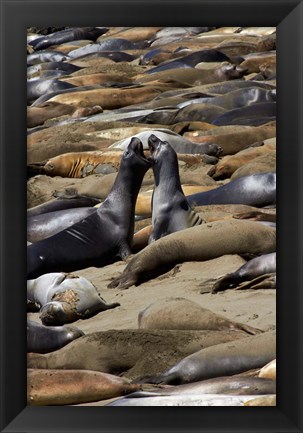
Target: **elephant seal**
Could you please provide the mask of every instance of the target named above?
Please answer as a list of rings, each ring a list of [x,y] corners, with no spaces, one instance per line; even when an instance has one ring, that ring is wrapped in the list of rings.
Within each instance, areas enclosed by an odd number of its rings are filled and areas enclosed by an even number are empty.
[[[27,369],[27,404],[31,406],[68,405],[84,403],[108,399],[120,396],[140,389],[140,385],[131,383],[128,379],[105,373],[86,370],[78,370],[54,369],[50,370],[40,369]]]
[[[79,27],[77,28],[70,28],[50,34],[37,38],[29,43],[35,50],[35,51],[48,48],[53,45],[59,45],[68,42],[79,40],[90,40],[94,41],[100,36],[107,32],[108,30],[107,28],[93,27]]]
[[[149,238],[149,243],[153,242],[158,239],[171,233],[190,227],[201,224],[202,220],[200,216],[191,209],[182,190],[180,181],[177,155],[168,142],[161,140],[153,134],[148,138],[148,143],[151,155],[151,159],[153,163],[153,171],[155,179],[155,186],[152,197],[152,232]]]
[[[116,150],[112,151],[104,151],[70,152],[61,154],[50,159],[45,162],[28,164],[28,169],[29,169],[36,174],[45,174],[48,176],[55,176],[79,178],[87,176],[93,169],[96,175],[98,172],[102,173],[101,166],[112,167],[115,171],[119,166],[122,155],[122,151]],[[98,171],[98,166],[100,167]]]
[[[84,335],[82,331],[74,327],[68,326],[55,326],[47,327],[40,324],[34,321],[27,319],[27,352],[43,353],[47,353],[58,350],[67,344],[76,339]]]
[[[252,395],[247,395],[203,394],[196,394],[192,395],[181,395],[145,397],[139,398],[121,398],[105,405],[106,406],[174,406],[196,406],[200,407],[217,406],[221,407],[224,406],[244,406],[246,402],[251,401],[256,396]]]
[[[253,174],[262,173],[271,171],[272,172],[276,171],[276,162],[277,160],[275,151],[266,154],[258,157],[238,168],[231,176],[231,180],[233,180],[246,176]]]
[[[212,293],[216,293],[236,286],[240,283],[244,281],[251,280],[262,275],[276,272],[276,252],[268,254],[264,254],[258,257],[253,258],[234,272],[226,275],[218,279],[214,285],[212,289]]]
[[[138,327],[142,329],[188,329],[219,330],[241,330],[253,335],[262,332],[257,329],[244,324],[237,323],[202,307],[198,304],[185,298],[165,298],[154,302],[141,311],[138,316]]]
[[[272,380],[276,380],[276,359],[274,359],[263,367],[262,368],[259,373],[258,377]]]
[[[149,378],[149,383],[179,384],[198,381],[215,377],[228,376],[261,367],[276,357],[276,334],[273,330],[255,336],[251,336],[237,341],[220,344],[199,351],[190,355],[182,360],[174,366],[155,378]]]
[[[208,173],[210,175],[216,180],[220,180],[231,177],[235,171],[244,165],[258,157],[276,151],[276,138],[272,138],[260,143],[260,146],[254,147],[250,147],[241,151],[234,155],[228,155],[223,157]]]
[[[182,395],[222,394],[233,395],[248,395],[271,394],[276,393],[276,386],[275,382],[269,379],[254,377],[248,377],[239,375],[230,377],[228,376],[214,378],[196,382],[162,388],[152,391],[144,391],[144,390],[135,392],[129,395],[129,398],[137,398],[159,396]]]
[[[260,173],[242,177],[229,182],[229,183],[212,190],[195,194],[189,195],[187,199],[190,205],[195,206],[214,204],[243,204],[258,207],[262,207],[276,204],[276,173],[272,172],[268,173]]]
[[[142,142],[134,137],[123,154],[118,173],[111,191],[102,205],[96,212],[70,227],[46,239],[28,246],[28,266],[27,270],[28,278],[34,278],[46,272],[67,271],[75,270],[91,266],[104,266],[119,257],[124,260],[131,252],[131,244],[134,228],[134,216],[136,199],[145,173],[151,166],[151,162],[144,156]]]
[[[121,330],[114,330],[94,332],[87,335],[54,352],[47,354],[28,354],[28,368],[71,369],[82,369],[98,371],[114,374],[118,372],[124,376],[133,379],[144,374],[148,371],[152,374],[159,374],[186,356],[206,347],[226,342],[232,342],[238,339],[247,339],[247,333],[240,331],[222,331],[164,330],[125,329]]]
[[[77,86],[71,85],[73,84],[63,82],[59,80],[53,79],[45,80],[37,79],[27,81],[27,102],[30,103],[34,101],[40,97],[40,96],[58,91],[64,91],[67,89],[75,88]]]
[[[144,149],[149,149],[148,140],[151,135],[155,135],[161,140],[169,142],[171,147],[178,153],[183,154],[206,154],[214,156],[219,156],[221,152],[221,148],[215,144],[207,144],[206,146],[199,144],[194,143],[186,139],[180,135],[168,129],[162,128],[160,129],[154,129],[140,132],[133,136],[138,138],[142,141]],[[125,149],[129,142],[131,137],[127,138],[112,144],[109,148]]]
[[[276,120],[276,102],[261,102],[259,103],[255,103],[244,107],[238,108],[233,109],[219,116],[214,120],[211,123],[218,126],[231,125],[236,125],[259,126],[270,122]]]
[[[40,318],[43,324],[48,325],[60,325],[80,319],[85,319],[105,310],[115,308],[121,304],[115,303],[107,304],[98,293],[96,287],[88,280],[80,276],[71,275],[63,273],[49,273],[32,280],[27,280],[27,297],[28,309],[40,308]]]
[[[250,221],[230,219],[204,224],[186,229],[169,235],[149,245],[131,259],[121,275],[114,279],[108,286],[110,288],[126,289],[135,284],[139,284],[143,279],[151,278],[151,274],[162,273],[180,263],[187,261],[204,261],[219,257],[226,254],[264,254],[276,251],[276,230],[258,223]],[[236,221],[247,224],[235,224]]]
[[[97,211],[94,207],[79,207],[81,208],[76,208],[60,210],[41,214],[36,216],[28,217],[27,220],[27,240],[34,243],[47,238],[67,228]]]
[[[168,67],[172,67],[176,63],[182,63],[188,66],[193,67],[197,64],[203,62],[222,62],[226,61],[229,62],[230,58],[221,52],[215,49],[210,49],[208,50],[200,50],[177,59],[165,64],[165,68],[164,69],[164,65],[160,65],[150,69],[145,72],[148,74],[153,74],[161,71]]]
[[[47,213],[67,209],[85,207],[94,206],[101,201],[92,197],[88,197],[79,195],[72,198],[68,198],[64,199],[60,198],[53,199],[42,204],[27,209],[27,218]]]
[[[48,50],[45,51],[37,52],[27,55],[27,65],[34,65],[47,62],[62,62],[67,60],[68,56],[57,51],[51,51],[53,50],[47,51]]]

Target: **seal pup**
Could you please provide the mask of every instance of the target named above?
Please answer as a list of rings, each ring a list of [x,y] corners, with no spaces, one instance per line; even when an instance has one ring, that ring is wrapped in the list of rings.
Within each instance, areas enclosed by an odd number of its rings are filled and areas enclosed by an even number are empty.
[[[123,260],[131,254],[131,244],[134,231],[134,224],[135,204],[144,175],[151,166],[151,162],[144,156],[142,142],[137,138],[133,138],[122,156],[119,170],[112,189],[100,208],[94,213],[68,228],[48,238],[28,246],[28,266],[27,270],[28,278],[34,278],[46,272],[65,271],[67,272],[91,266],[102,266],[114,261],[119,257]]]
[[[190,227],[201,224],[202,220],[200,216],[191,209],[182,190],[180,181],[177,154],[168,142],[161,140],[153,134],[148,138],[148,143],[153,163],[153,170],[155,181],[155,186],[152,197],[152,223],[153,229],[149,239],[149,243],[169,234]]]
[[[60,325],[80,319],[85,319],[105,310],[115,308],[121,304],[116,303],[107,304],[105,300],[99,295],[95,286],[84,277],[62,273],[49,273],[32,280],[27,280],[27,299],[28,309],[35,310],[40,309],[40,319],[44,325]]]
[[[47,353],[58,350],[72,341],[84,335],[83,331],[75,327],[67,326],[53,326],[47,327],[36,322],[31,320],[27,319],[27,352],[42,353],[42,354]]]
[[[234,272],[225,275],[218,279],[214,285],[212,289],[212,293],[216,293],[230,288],[236,287],[240,283],[244,281],[249,281],[254,279],[262,275],[276,272],[276,252],[272,253],[266,254],[254,258],[249,261],[242,266]]]
[[[276,251],[276,230],[255,222],[242,220],[230,219],[195,226],[169,235],[150,244],[131,259],[120,276],[114,278],[108,286],[110,288],[126,289],[135,284],[140,284],[141,282],[172,269],[176,264],[188,261],[206,261],[227,254],[251,254],[256,255],[270,253]],[[241,222],[247,224],[235,224],[236,221]]]

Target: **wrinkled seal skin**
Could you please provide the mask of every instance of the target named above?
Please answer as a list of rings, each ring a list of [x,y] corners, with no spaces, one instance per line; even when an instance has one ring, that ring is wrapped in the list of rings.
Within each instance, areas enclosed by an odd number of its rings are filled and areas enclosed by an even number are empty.
[[[212,190],[191,195],[187,197],[187,199],[190,205],[197,206],[215,204],[243,204],[258,207],[262,207],[276,204],[276,173],[270,172],[268,173],[260,173],[247,176],[231,181],[227,184]]]
[[[162,374],[155,378],[149,378],[150,383],[155,383],[178,384],[193,382],[210,378],[223,376],[227,376],[262,367],[276,357],[276,333],[272,331],[254,336],[245,338],[238,341],[216,345],[199,351],[190,355]]]
[[[28,319],[27,322],[27,352],[42,353],[48,353],[57,350],[66,345],[70,342],[84,335],[83,331],[80,330],[74,327],[69,326],[63,327],[64,326],[48,327],[40,324]]]
[[[182,190],[180,180],[177,155],[169,143],[161,140],[152,134],[148,139],[148,143],[153,163],[153,171],[155,179],[155,186],[152,198],[152,221],[153,229],[149,239],[149,243],[169,234],[190,227],[201,224],[202,220],[199,215],[194,212],[190,207]]]
[[[268,254],[264,254],[249,261],[234,272],[226,275],[220,278],[214,285],[212,289],[212,293],[216,293],[236,286],[240,283],[244,281],[249,281],[254,279],[262,275],[276,272],[276,252]]]
[[[99,295],[95,286],[84,277],[62,273],[48,273],[35,279],[27,281],[27,297],[28,309],[36,309],[41,307],[40,314],[40,319],[44,325],[60,325],[72,322],[79,319],[85,319],[105,310],[115,308],[121,304],[115,303],[107,304],[105,300]]]
[[[134,137],[122,157],[119,171],[111,191],[102,205],[96,212],[70,227],[46,239],[28,246],[28,278],[34,278],[46,272],[69,271],[85,268],[91,266],[103,266],[114,261],[119,257],[124,260],[131,252],[131,243],[134,231],[134,217],[136,200],[145,173],[151,166],[151,162],[144,157],[142,142]]]
[[[122,274],[111,282],[108,286],[110,288],[126,289],[132,285],[141,283],[143,279],[151,278],[151,274],[162,273],[170,269],[177,264],[187,261],[201,261],[210,260],[226,254],[254,254],[256,255],[270,253],[276,251],[276,230],[253,221],[237,220],[225,220],[204,224],[186,229],[179,232],[173,233],[149,245],[131,259]],[[236,224],[237,221],[245,224]]]

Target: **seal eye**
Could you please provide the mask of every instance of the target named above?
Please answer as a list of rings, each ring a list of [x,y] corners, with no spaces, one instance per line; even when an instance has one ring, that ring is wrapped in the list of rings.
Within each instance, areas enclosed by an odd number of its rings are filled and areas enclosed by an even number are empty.
[[[54,164],[53,163],[49,163],[48,165],[47,163],[47,169],[52,170],[54,169]]]

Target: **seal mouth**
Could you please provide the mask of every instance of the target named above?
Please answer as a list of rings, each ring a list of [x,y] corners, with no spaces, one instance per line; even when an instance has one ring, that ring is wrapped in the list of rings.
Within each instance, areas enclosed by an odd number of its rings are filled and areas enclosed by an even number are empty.
[[[128,147],[130,149],[132,149],[139,159],[143,161],[144,163],[149,165],[150,167],[152,163],[152,162],[151,158],[145,156],[144,152],[143,151],[143,145],[140,139],[136,137],[133,137]]]
[[[151,156],[154,158],[156,153],[156,152],[160,150],[161,142],[161,141],[158,137],[153,134],[151,134],[148,139],[148,144]]]

